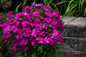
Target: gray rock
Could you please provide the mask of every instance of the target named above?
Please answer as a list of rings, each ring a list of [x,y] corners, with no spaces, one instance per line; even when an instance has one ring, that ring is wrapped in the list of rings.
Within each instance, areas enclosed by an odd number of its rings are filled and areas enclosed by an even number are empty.
[[[84,17],[79,17],[75,19],[67,24],[67,25],[74,26],[81,28],[82,28],[86,27],[86,17],[82,18]]]
[[[62,36],[69,37],[82,37],[86,38],[86,16],[85,18],[79,17],[78,18],[72,17],[67,17],[63,18],[64,23],[64,27],[65,27],[62,33],[64,35]]]
[[[77,17],[79,18],[75,17],[65,17],[63,18],[64,24],[64,30],[62,32],[63,37],[64,41],[64,45],[61,47],[63,48],[62,51],[59,52],[60,54],[74,57],[86,57],[86,17],[82,18],[84,17]]]

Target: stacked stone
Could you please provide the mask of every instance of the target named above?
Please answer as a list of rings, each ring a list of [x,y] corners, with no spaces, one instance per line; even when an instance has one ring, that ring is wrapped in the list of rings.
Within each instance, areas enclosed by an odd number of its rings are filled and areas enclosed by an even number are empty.
[[[61,54],[70,56],[75,57],[86,57],[86,17],[65,17],[63,18],[65,29],[64,27],[64,31],[62,33],[64,37],[64,45],[62,46],[63,48],[63,50],[59,52],[61,52]]]

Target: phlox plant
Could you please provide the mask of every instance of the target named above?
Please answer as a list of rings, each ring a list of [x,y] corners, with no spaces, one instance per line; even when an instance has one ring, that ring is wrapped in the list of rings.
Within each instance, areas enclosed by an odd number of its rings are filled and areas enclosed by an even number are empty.
[[[63,36],[61,34],[61,30],[63,30],[64,29],[63,22],[60,18],[60,14],[58,12],[54,11],[51,10],[51,8],[42,4],[36,4],[34,1],[32,5],[33,6],[28,6],[28,4],[22,12],[19,12],[15,14],[13,13],[15,12],[11,11],[8,14],[7,12],[6,20],[0,23],[0,27],[3,28],[2,31],[4,35],[3,39],[4,41],[4,43],[8,44],[6,45],[11,45],[12,47],[12,49],[15,53],[16,51],[16,56],[13,57],[15,57],[19,56],[17,55],[19,54],[23,55],[20,57],[24,56],[29,57],[56,57],[58,56],[57,52],[60,48],[60,45],[63,45],[63,38],[62,38]]]

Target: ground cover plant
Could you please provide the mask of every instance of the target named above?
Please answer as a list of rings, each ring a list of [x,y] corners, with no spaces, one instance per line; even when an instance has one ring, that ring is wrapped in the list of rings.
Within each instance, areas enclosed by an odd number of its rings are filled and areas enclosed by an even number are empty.
[[[63,45],[63,40],[62,36],[63,37],[60,33],[61,33],[60,31],[64,29],[63,23],[62,19],[59,18],[61,17],[60,14],[58,12],[51,10],[51,8],[42,4],[36,4],[34,1],[32,5],[32,6],[27,5],[23,11],[21,12],[17,12],[15,15],[13,11],[8,12],[4,20],[0,23],[0,27],[2,28],[2,34],[4,34],[3,39],[4,43],[7,45],[8,45],[12,46],[12,50],[16,51],[19,53],[15,54],[15,56],[32,57],[59,57],[61,56],[57,55],[57,53],[60,48],[59,44],[60,45]],[[4,17],[0,17],[1,19]]]

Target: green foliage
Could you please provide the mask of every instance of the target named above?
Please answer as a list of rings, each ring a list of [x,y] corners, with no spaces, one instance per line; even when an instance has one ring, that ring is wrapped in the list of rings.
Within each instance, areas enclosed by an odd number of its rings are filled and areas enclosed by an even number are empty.
[[[0,48],[2,48],[2,44],[3,45],[2,43],[4,34],[3,36],[1,32],[1,27],[0,30]],[[3,57],[2,51],[0,51],[0,57]]]
[[[3,55],[0,51],[0,57],[3,57]]]
[[[18,12],[19,8],[22,4],[23,3],[20,4],[16,7],[15,12]]]
[[[3,36],[5,35],[0,35],[0,43],[3,39]]]
[[[28,49],[27,53],[22,52],[24,51],[18,53],[17,56],[20,57],[60,57],[62,56],[57,54],[57,52],[62,48],[58,46],[60,45],[55,44],[54,46],[46,45],[47,46],[43,45],[38,46],[38,45],[33,46],[29,46],[29,51]]]
[[[62,15],[63,15],[62,18],[66,16],[72,16],[70,15],[75,16],[86,16],[86,9],[85,11],[86,5],[86,0],[58,0],[54,1],[52,0],[48,0],[44,1],[44,0],[43,1],[44,4],[49,6],[53,8],[53,9],[57,11]]]
[[[52,8],[52,10],[55,10],[58,11],[62,16],[62,18],[66,16],[86,16],[86,0],[41,0],[39,1],[39,0],[21,0],[21,1],[17,0],[15,2],[14,0],[8,0],[8,1],[12,1],[14,3],[14,5],[12,5],[13,7],[12,9],[15,10],[17,12],[18,10],[20,11],[19,9],[22,9],[23,10],[25,8],[26,5],[32,5],[33,2],[36,2],[36,3],[43,3],[43,4],[47,5]],[[1,0],[1,3],[3,3],[4,0]],[[7,1],[7,0],[6,0]]]
[[[61,17],[67,16],[69,16],[74,15],[72,14],[76,12],[76,10],[75,10],[77,5],[75,4],[78,2],[73,3],[74,0],[71,0],[68,5],[64,15]]]
[[[27,3],[27,0],[22,0],[24,1],[22,7],[23,5],[23,9],[24,9]]]
[[[84,16],[86,16],[86,8],[85,6],[84,12]]]

